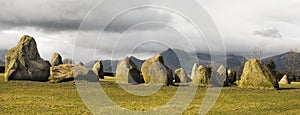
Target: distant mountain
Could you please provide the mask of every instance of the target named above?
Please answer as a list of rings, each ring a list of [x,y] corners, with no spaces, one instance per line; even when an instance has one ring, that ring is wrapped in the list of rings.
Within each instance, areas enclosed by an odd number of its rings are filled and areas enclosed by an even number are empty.
[[[233,68],[242,65],[246,60],[247,59],[242,56],[240,56],[231,54],[226,56],[225,59],[225,61],[220,55],[218,58],[218,56],[215,58],[220,60],[212,60],[211,56],[210,54],[202,53],[197,52],[194,57],[192,54],[191,54],[182,50],[176,49],[168,49],[168,50],[161,53],[164,59],[165,65],[169,66],[173,71],[178,68],[184,68],[189,75],[195,62],[201,65],[208,65],[212,63],[210,62],[213,62],[217,64],[220,64],[221,62],[226,61],[227,63],[226,67],[229,68]]]
[[[90,61],[84,64],[87,68],[92,69],[94,65],[96,62],[97,61]]]
[[[175,49],[169,49],[165,51],[160,53],[163,57],[165,65],[166,65],[172,69],[174,71],[179,68],[184,68],[187,73],[190,74],[193,66],[196,62],[197,63],[201,65],[209,65],[212,61],[211,62],[211,57],[209,54],[201,53],[197,53],[193,55],[183,50]],[[242,62],[244,62],[245,58],[241,56],[233,55],[228,55],[226,59],[228,68],[232,68],[241,65]],[[118,60],[112,60],[114,61],[107,60],[103,60],[102,62],[104,66],[104,71],[109,72],[114,72],[115,74],[116,67],[118,63]],[[141,67],[145,60],[141,60],[133,56],[130,57],[130,58],[137,66],[140,71]],[[93,66],[96,61],[92,61],[85,64],[88,68],[93,68]],[[220,59],[219,62],[221,62]]]
[[[179,68],[183,68],[188,74],[190,74],[194,63],[200,63],[204,65],[207,65],[207,60],[203,59],[203,60],[201,59],[197,60],[199,59],[195,56],[192,56],[192,55],[182,50],[176,49],[169,49],[165,51],[159,54],[162,55],[164,60],[164,64],[171,68],[174,71]],[[206,58],[207,58],[206,56],[202,55],[200,55]],[[196,55],[198,56],[197,53]]]
[[[9,51],[7,50],[0,50],[0,66],[5,66],[5,54]]]
[[[132,56],[130,57],[129,57],[137,66],[140,71],[141,69],[141,67],[145,60],[141,60],[133,56]]]
[[[278,55],[273,56],[263,59],[263,62],[267,64],[268,64],[271,59],[273,60],[276,66],[276,69],[279,70],[280,73],[276,76],[280,78],[285,74],[289,74],[285,72],[287,71],[285,70],[289,70],[289,69],[293,64],[290,63],[291,57],[293,57],[292,55],[294,54],[295,58],[294,58],[296,63],[295,70],[296,68],[296,76],[292,77],[294,76],[288,76],[289,80],[294,81],[300,81],[300,53],[296,53],[288,52],[286,53],[285,53]]]
[[[245,65],[244,64],[247,60],[245,57],[237,55],[230,54],[226,56],[226,68],[230,68],[228,69],[233,68],[234,68],[241,65]]]
[[[290,52],[286,52],[288,53],[282,53],[284,54],[277,55],[263,59],[264,64],[265,63],[269,63],[269,60],[272,59],[273,59],[274,63],[275,61],[276,69],[281,70],[287,69],[288,66],[290,66],[289,59],[289,57],[293,54]],[[297,67],[300,71],[300,53],[296,53],[295,58],[296,63],[297,61],[296,69]]]
[[[101,60],[102,63],[104,67],[104,71],[107,72],[111,72],[115,73],[116,68],[119,61],[120,60]],[[140,69],[144,61],[145,60],[141,60],[133,56],[130,57],[130,58],[138,67]],[[92,61],[91,61],[85,64],[86,67],[90,69],[94,68],[93,67],[96,62],[96,60]]]
[[[104,71],[107,72],[111,72],[115,73],[116,67],[118,63],[118,60],[101,60],[102,63],[104,67]],[[91,61],[85,64],[86,67],[90,69],[92,69],[94,65],[97,61],[95,60],[93,61]]]

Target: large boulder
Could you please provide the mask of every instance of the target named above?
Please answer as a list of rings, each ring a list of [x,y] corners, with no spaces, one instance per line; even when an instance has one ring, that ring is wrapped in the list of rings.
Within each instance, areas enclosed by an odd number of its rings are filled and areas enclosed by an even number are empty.
[[[51,66],[57,66],[61,64],[63,64],[61,55],[59,53],[55,52],[54,52],[52,56],[52,58],[50,62]]]
[[[288,77],[287,75],[284,75],[282,79],[281,79],[279,83],[282,84],[290,84],[290,80],[289,82]]]
[[[222,80],[226,81],[227,71],[224,65],[220,65],[217,71],[217,73],[220,75],[218,76],[222,78],[220,79],[224,79]]]
[[[144,80],[142,76],[141,77],[141,73],[138,69],[136,65],[130,58],[126,57],[124,59],[120,60],[118,64],[117,63],[116,74],[116,80],[118,83],[127,84],[127,83],[138,84],[144,83]]]
[[[49,81],[53,83],[57,83],[67,81],[71,81],[75,79],[76,80],[84,80],[92,82],[96,82],[98,81],[98,77],[97,76],[93,71],[88,69],[85,67],[78,64],[77,65],[67,64],[61,64],[63,65],[53,66],[51,68],[50,74]]]
[[[191,72],[194,73],[192,77],[192,83],[193,85],[202,86],[208,86],[210,82],[210,76],[211,72],[210,69],[212,68],[204,66],[200,65],[200,66],[196,68],[198,69],[194,71],[196,72]]]
[[[50,74],[49,81],[55,83],[65,81],[69,81],[74,80],[72,68],[74,66],[71,64],[64,64],[62,65],[56,66],[52,66],[50,70]]]
[[[43,81],[48,81],[48,79],[50,72],[50,66],[51,66],[49,62],[42,59],[38,51],[36,42],[33,37],[26,35],[20,39],[20,40],[16,46],[9,50],[6,54],[6,62],[5,79],[6,81],[11,80],[22,80]]]
[[[227,73],[225,66],[224,65],[220,65],[216,72],[214,71],[213,70],[212,77],[210,80],[211,85],[214,86],[220,87],[224,86],[228,86],[227,81],[226,83]]]
[[[187,83],[191,82],[191,80],[188,76],[183,68],[178,68],[180,69],[176,69],[175,72],[175,82],[178,83]]]
[[[85,80],[91,82],[98,82],[99,80],[98,76],[93,72],[95,71],[90,70],[87,68],[78,64],[76,66],[75,64],[72,68],[73,76],[75,80]]]
[[[173,77],[172,70],[165,65],[164,66],[163,57],[161,55],[157,55],[149,59],[144,62],[141,69],[142,73],[144,79],[146,84],[157,84],[172,85]]]
[[[101,61],[97,61],[94,65],[92,70],[94,71],[94,72],[99,78],[104,79],[104,74],[103,65]]]
[[[263,88],[268,88],[274,89],[274,88],[278,89],[279,87],[278,83],[276,79],[269,68],[261,61],[256,59],[250,59],[252,60],[248,60],[245,64],[242,76],[241,75],[241,80],[239,86],[242,87],[246,87]]]

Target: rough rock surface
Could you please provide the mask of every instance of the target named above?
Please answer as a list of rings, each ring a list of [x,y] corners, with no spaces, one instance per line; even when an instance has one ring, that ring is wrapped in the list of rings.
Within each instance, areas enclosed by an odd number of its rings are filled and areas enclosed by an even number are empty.
[[[97,82],[98,81],[98,77],[97,76],[93,71],[88,69],[85,67],[78,64],[79,65],[65,64],[61,64],[63,65],[53,66],[51,68],[50,74],[49,81],[53,83],[57,83],[65,81],[70,81],[75,79],[76,80],[85,80],[93,82]]]
[[[191,72],[194,73],[192,77],[192,83],[193,85],[204,86],[208,86],[210,82],[209,77],[210,79],[209,75],[211,74],[209,69],[211,68],[204,66],[200,65],[199,68],[198,66],[196,72]]]
[[[164,65],[163,58],[161,55],[157,55],[152,58],[149,59],[144,62],[141,69],[142,73],[144,79],[146,84],[157,84],[172,85],[173,78],[172,71],[171,69]]]
[[[138,84],[144,83],[144,80],[142,76],[141,77],[141,73],[138,69],[136,65],[130,58],[126,57],[124,59],[120,60],[117,66],[116,71],[116,80],[118,83],[127,84],[127,83]]]
[[[103,65],[101,61],[97,61],[94,65],[92,71],[93,69],[93,71],[99,78],[104,79],[104,74]]]
[[[5,79],[6,81],[11,80],[22,80],[43,81],[47,81],[50,73],[50,66],[51,66],[49,62],[42,59],[40,56],[38,51],[36,42],[33,37],[26,35],[20,39],[20,40],[17,45],[8,51],[6,55],[6,62]]]
[[[212,77],[210,79],[210,84],[213,86],[217,87],[228,86],[228,85],[226,81],[227,73],[226,69],[224,65],[220,65],[218,69],[216,71],[212,71]],[[212,67],[217,67],[214,65],[212,65]]]
[[[287,75],[284,75],[282,79],[281,79],[279,83],[282,84],[290,84],[290,80],[289,82],[288,77]]]
[[[191,80],[188,76],[183,68],[178,68],[180,69],[176,69],[175,72],[175,82],[178,83],[187,83],[191,82]]]
[[[84,80],[92,82],[98,82],[99,80],[98,76],[91,70],[90,70],[87,68],[78,64],[76,66],[75,64],[72,68],[73,76],[75,80]]]
[[[52,58],[50,62],[51,66],[57,66],[61,64],[63,64],[61,55],[59,53],[55,52],[54,52],[52,56]]]
[[[50,74],[49,81],[55,83],[65,81],[69,81],[74,80],[73,76],[73,72],[72,69],[73,65],[71,64],[64,64],[62,65],[56,66],[52,66],[50,70]]]
[[[236,81],[236,72],[230,69],[229,69],[227,73],[228,73],[227,80],[226,82],[230,85],[233,85]]]
[[[248,60],[245,64],[242,76],[241,75],[241,80],[239,86],[242,87],[246,87],[263,88],[274,89],[274,88],[278,89],[279,87],[278,83],[276,79],[270,70],[262,61],[255,59],[250,59],[252,60]]]
[[[226,66],[222,65],[218,68],[217,73],[220,75],[218,76],[222,78],[220,79],[224,79],[222,80],[226,81],[227,72],[225,67]]]

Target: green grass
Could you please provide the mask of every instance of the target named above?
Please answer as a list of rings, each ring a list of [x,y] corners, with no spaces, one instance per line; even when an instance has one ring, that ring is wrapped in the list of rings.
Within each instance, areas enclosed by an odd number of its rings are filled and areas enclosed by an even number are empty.
[[[9,82],[0,81],[0,113],[3,114],[47,114],[90,114],[90,111],[85,107],[78,94],[74,82],[68,82],[56,84],[52,84],[47,82],[14,81]],[[249,89],[245,89],[234,87],[223,88],[220,96],[216,103],[208,114],[298,114],[300,111],[300,84],[292,84],[290,85],[282,85],[283,90],[269,90]],[[140,96],[135,96],[124,91],[117,84],[113,82],[113,79],[108,79],[100,82],[109,97],[117,104],[128,109],[141,111],[150,110],[157,108],[169,101],[176,91],[178,87],[164,87],[158,92],[151,96],[142,97]],[[197,114],[201,105],[202,100],[205,94],[206,88],[199,88],[196,95],[193,100],[193,101],[183,114]]]
[[[2,73],[0,73],[0,81],[4,81],[4,74]]]

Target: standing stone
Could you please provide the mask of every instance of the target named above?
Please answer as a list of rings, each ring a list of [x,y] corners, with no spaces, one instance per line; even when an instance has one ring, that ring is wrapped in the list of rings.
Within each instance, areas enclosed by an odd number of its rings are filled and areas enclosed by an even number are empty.
[[[230,85],[233,85],[236,81],[236,72],[230,69],[229,69],[227,73],[228,73],[227,79],[227,83]]]
[[[103,65],[101,61],[97,61],[94,65],[92,70],[94,71],[94,72],[99,78],[104,79],[104,74]]]
[[[191,80],[188,76],[183,68],[178,68],[180,69],[176,69],[175,72],[175,82],[178,83],[189,83]]]
[[[282,84],[290,84],[289,80],[288,79],[287,75],[284,75],[282,79],[281,79],[279,83]]]
[[[167,71],[167,80],[165,84],[168,86],[170,85],[174,85],[173,81],[174,79],[173,74],[173,70],[167,66],[165,64],[165,67]]]
[[[279,87],[278,83],[276,79],[269,68],[261,61],[256,59],[250,59],[252,60],[248,60],[245,64],[242,76],[241,75],[241,80],[239,86],[242,87],[246,87],[263,88],[274,88],[278,89]]]
[[[172,83],[173,79],[174,79],[172,74],[170,70],[167,66],[164,65],[163,58],[161,55],[157,55],[152,58],[149,59],[144,62],[141,69],[142,73],[144,79],[146,84],[157,84],[172,85]]]
[[[69,81],[74,80],[72,68],[74,66],[71,64],[61,64],[63,65],[53,66],[51,67],[50,72],[49,82],[56,83],[64,81]]]
[[[42,59],[40,56],[38,51],[36,42],[33,37],[31,37],[27,35],[24,35],[20,40],[17,45],[8,51],[6,55],[6,64],[5,77],[5,81],[14,80],[22,80],[43,81],[48,81],[48,79],[50,72],[50,66],[51,66],[49,62]]]
[[[194,75],[192,80],[192,84],[200,86],[208,86],[210,82],[209,77],[210,71],[209,69],[211,68],[204,66],[200,65],[197,69]]]
[[[92,82],[96,82],[98,81],[98,77],[97,76],[93,71],[88,69],[85,67],[78,64],[77,65],[67,64],[63,64],[56,66],[52,66],[51,69],[50,74],[49,81],[53,83],[57,83],[67,81],[71,81],[75,79],[78,80],[84,80]]]
[[[117,83],[127,84],[128,83],[139,84],[144,83],[144,80],[142,76],[141,78],[140,72],[137,68],[137,66],[135,64],[130,58],[126,57],[124,59],[120,60],[118,64],[117,63],[116,74],[116,79]]]
[[[226,81],[227,72],[225,67],[226,66],[222,65],[218,68],[217,73],[220,75],[218,76],[222,78],[220,79],[224,79],[222,80]]]
[[[221,65],[220,65],[218,69],[216,70],[218,71],[214,71],[212,72],[212,76],[210,80],[211,85],[217,87],[228,86],[228,84],[226,82],[227,72],[225,66]]]
[[[54,54],[53,52],[52,58],[50,64],[51,62],[51,66],[57,66],[61,64],[63,64],[61,55],[59,53],[55,52]]]
[[[197,73],[198,65],[196,62],[193,66],[191,74],[191,79],[195,79],[193,78],[195,77]]]
[[[75,64],[72,68],[73,76],[75,80],[83,80],[91,82],[98,82],[99,80],[98,76],[96,75],[97,74],[93,72],[95,71],[90,70],[87,68],[78,64],[76,66]]]

